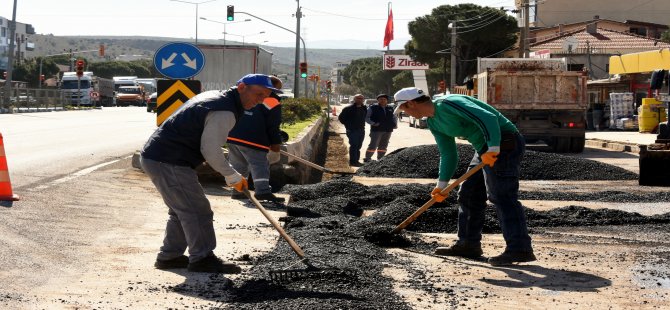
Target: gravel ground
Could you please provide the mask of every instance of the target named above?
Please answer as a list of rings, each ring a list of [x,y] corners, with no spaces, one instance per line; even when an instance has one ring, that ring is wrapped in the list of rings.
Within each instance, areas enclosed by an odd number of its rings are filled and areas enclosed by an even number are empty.
[[[622,168],[586,159],[577,158],[558,154],[526,150],[521,166],[520,180],[571,180],[575,181],[596,180],[638,180],[638,175]],[[424,145],[400,149],[388,154],[379,161],[371,162],[358,169],[357,174],[362,176],[381,177],[428,178],[438,178],[439,154],[437,146],[433,145]],[[464,174],[474,154],[474,149],[468,144],[458,144],[459,162],[455,176]]]

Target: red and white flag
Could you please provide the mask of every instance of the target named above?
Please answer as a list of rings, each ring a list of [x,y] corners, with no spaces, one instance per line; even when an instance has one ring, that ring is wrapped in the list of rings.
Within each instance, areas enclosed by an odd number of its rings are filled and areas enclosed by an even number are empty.
[[[389,10],[389,14],[386,26],[383,47],[387,47],[393,39],[393,17],[392,10],[393,9]]]

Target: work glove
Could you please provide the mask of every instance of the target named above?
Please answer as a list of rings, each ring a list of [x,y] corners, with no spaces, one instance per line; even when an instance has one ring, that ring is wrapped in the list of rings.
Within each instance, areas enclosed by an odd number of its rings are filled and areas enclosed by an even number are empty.
[[[248,189],[248,183],[246,179],[247,178],[242,177],[240,181],[236,183],[232,184],[232,186],[235,190],[239,192],[243,192]]]
[[[280,152],[281,148],[280,149],[281,145],[282,144],[271,144],[270,146],[270,150],[273,152]]]
[[[481,160],[482,162],[490,167],[493,167],[497,159],[499,152],[488,151],[482,155],[481,156]]]
[[[241,175],[239,173],[235,173],[227,176],[225,176],[226,182],[228,184],[232,187],[238,192],[242,192],[246,189],[248,189],[248,183],[246,179]]]
[[[438,181],[438,182],[437,186],[433,189],[431,193],[431,197],[437,202],[441,202],[448,198],[449,194],[450,193],[447,193],[441,194],[441,191],[447,186],[447,182],[445,181]]]

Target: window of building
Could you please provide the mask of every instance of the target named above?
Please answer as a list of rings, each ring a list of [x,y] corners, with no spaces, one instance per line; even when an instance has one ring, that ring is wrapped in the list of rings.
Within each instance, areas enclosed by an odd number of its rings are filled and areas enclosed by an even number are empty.
[[[584,64],[568,64],[568,71],[582,71],[584,68]]]
[[[646,36],[647,34],[647,29],[643,27],[638,27],[640,28],[630,28],[630,33],[635,34],[641,35],[642,36]]]
[[[1,32],[0,36],[3,37],[7,37],[6,33],[7,31],[6,32],[7,28],[5,27],[1,27]]]

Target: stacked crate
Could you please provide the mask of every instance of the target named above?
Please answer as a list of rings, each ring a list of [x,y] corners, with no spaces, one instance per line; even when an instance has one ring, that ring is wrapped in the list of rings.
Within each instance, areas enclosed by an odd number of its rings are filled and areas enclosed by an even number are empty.
[[[634,94],[630,92],[623,93],[610,93],[610,127],[623,130],[635,130],[637,127],[637,119],[634,114],[635,110],[635,105]]]

